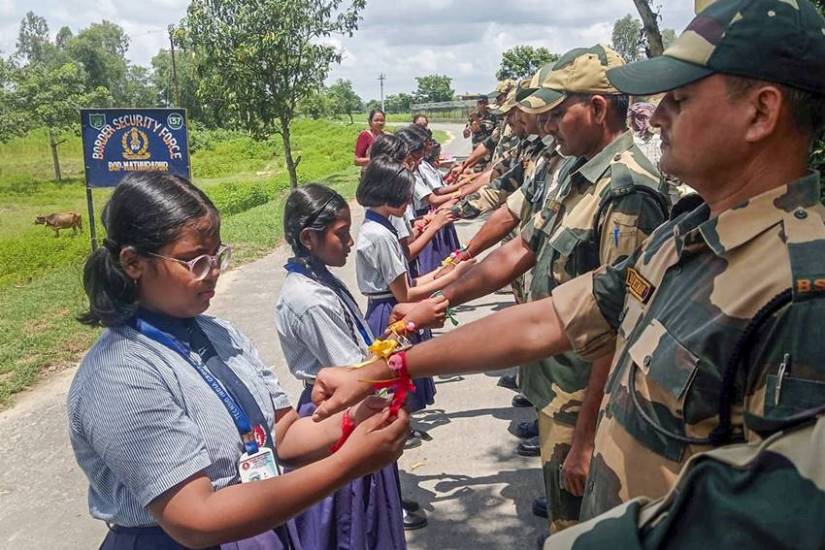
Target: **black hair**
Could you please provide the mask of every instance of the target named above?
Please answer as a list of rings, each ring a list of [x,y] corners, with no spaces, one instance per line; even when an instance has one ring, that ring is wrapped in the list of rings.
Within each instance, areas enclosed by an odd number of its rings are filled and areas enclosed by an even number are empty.
[[[340,194],[326,186],[316,183],[309,183],[292,191],[287,198],[284,211],[284,231],[285,239],[297,256],[302,257],[308,256],[309,252],[300,240],[300,234],[305,229],[323,232],[336,220],[342,211],[348,207],[347,203]]]
[[[384,156],[371,159],[364,173],[357,189],[356,197],[359,204],[365,207],[379,207],[387,205],[394,207],[399,207],[409,202],[412,197],[415,178],[405,164]]]
[[[630,103],[630,96],[625,94],[595,94],[590,95],[586,94],[573,94],[573,96],[579,103],[589,103],[593,95],[598,95],[604,99],[608,107],[607,111],[606,122],[612,130],[621,130],[627,128],[627,120]]]
[[[383,110],[379,109],[374,109],[369,112],[368,117],[368,123],[370,123],[371,124],[375,116],[380,113],[381,114],[386,116]]]
[[[428,138],[421,127],[415,126],[410,126],[399,130],[396,134],[408,148],[408,155],[410,154],[417,153],[424,149]]]
[[[409,153],[409,149],[406,143],[396,135],[392,134],[384,133],[377,136],[370,149],[370,157],[375,158],[379,156],[385,156],[399,162],[403,162]]]
[[[430,164],[435,164],[438,160],[440,156],[442,148],[440,144],[435,143],[432,148],[427,160]]]
[[[129,246],[139,254],[157,253],[159,249],[175,241],[184,227],[196,223],[205,217],[209,218],[209,231],[219,231],[220,224],[217,209],[206,195],[185,178],[174,175],[155,173],[127,175],[117,187],[102,212],[102,222],[107,234],[102,246],[96,249],[88,258],[84,268],[83,283],[89,302],[89,311],[79,316],[78,320],[86,325],[108,327],[122,325],[136,313],[138,306],[137,284],[125,272],[120,261],[120,252]]]

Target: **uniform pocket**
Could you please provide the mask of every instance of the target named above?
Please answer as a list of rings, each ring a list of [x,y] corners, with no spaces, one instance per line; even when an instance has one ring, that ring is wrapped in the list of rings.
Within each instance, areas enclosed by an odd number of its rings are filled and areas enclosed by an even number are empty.
[[[687,444],[676,437],[665,435],[662,431],[681,437],[686,436],[685,403],[697,373],[699,361],[697,357],[675,339],[660,322],[654,319],[627,350],[633,364],[629,367],[636,370],[627,374],[635,377],[635,389],[627,378],[621,392],[636,392],[623,399],[624,406],[616,411],[622,423],[631,435],[650,450],[673,461],[682,461]],[[642,417],[642,411],[657,427]]]
[[[672,404],[678,404],[674,409],[681,412],[688,390],[696,375],[699,361],[698,357],[691,352],[677,341],[658,320],[653,319],[629,349],[629,354],[647,380],[654,383],[664,393],[667,398],[672,399]]]

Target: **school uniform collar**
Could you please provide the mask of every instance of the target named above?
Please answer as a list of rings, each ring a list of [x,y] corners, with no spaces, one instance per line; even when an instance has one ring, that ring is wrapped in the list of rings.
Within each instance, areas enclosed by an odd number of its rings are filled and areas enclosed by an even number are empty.
[[[721,213],[717,216],[710,217],[710,208],[704,203],[688,214],[674,226],[674,236],[689,244],[700,239],[715,255],[722,257],[780,223],[789,215],[795,215],[799,211],[806,213],[798,215],[814,215],[806,211],[819,203],[819,173],[812,170],[809,174],[786,185],[772,189]]]
[[[158,329],[171,335],[183,343],[188,343],[190,340],[190,331],[195,318],[180,318],[174,317],[158,312],[151,311],[144,308],[139,308],[136,316]]]
[[[634,142],[632,132],[628,130],[619,136],[592,158],[588,161],[581,156],[576,162],[577,167],[574,167],[573,175],[579,175],[588,181],[589,183],[594,184],[599,181],[606,172],[611,164],[619,160],[622,154],[630,149],[634,146]]]

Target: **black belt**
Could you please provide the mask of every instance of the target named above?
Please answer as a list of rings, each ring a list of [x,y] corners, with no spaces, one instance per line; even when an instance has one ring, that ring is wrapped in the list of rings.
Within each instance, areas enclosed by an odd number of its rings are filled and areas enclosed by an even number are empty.
[[[118,534],[148,534],[154,532],[166,534],[166,532],[159,526],[150,526],[128,527],[107,523],[109,530]]]

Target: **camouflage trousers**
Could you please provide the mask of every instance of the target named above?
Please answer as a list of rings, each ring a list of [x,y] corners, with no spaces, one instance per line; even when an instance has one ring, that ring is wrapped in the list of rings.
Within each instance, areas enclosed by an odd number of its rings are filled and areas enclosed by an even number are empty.
[[[578,523],[582,499],[571,494],[563,488],[562,475],[562,467],[571,448],[575,427],[570,425],[560,422],[553,417],[551,412],[546,409],[537,410],[541,458],[550,527],[550,533],[556,533]]]

